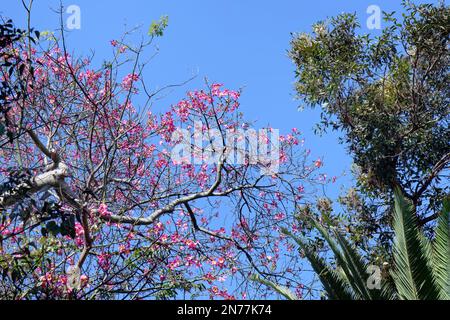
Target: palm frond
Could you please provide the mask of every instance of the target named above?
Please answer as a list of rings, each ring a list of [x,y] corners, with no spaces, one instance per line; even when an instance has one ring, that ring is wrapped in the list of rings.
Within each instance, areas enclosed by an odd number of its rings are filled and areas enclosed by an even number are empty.
[[[298,300],[296,296],[292,291],[287,288],[283,286],[281,286],[271,281],[262,278],[257,275],[252,275],[249,279],[260,283],[272,288],[273,289],[278,293],[280,294],[289,300]]]
[[[441,299],[450,299],[450,199],[448,198],[444,200],[443,209],[439,217],[435,239],[433,245],[433,264],[436,276],[436,280],[441,292]]]
[[[373,298],[367,286],[365,277],[367,268],[364,265],[361,258],[357,252],[348,245],[348,243],[340,233],[336,231],[334,232],[338,241],[336,242],[328,231],[317,221],[313,219],[312,223],[325,239],[334,253],[338,263],[342,268],[354,292],[358,294],[362,299],[369,300]]]
[[[343,277],[335,270],[330,266],[315,252],[304,242],[302,240],[286,230],[282,232],[292,238],[300,247],[314,270],[317,274],[329,298],[333,300],[352,300],[356,298],[355,292],[353,293],[347,278]]]
[[[439,292],[432,274],[433,271],[430,265],[430,247],[421,233],[418,227],[418,221],[412,204],[406,200],[398,189],[395,192],[394,230],[395,234],[394,247],[393,247],[395,267],[391,274],[394,280],[398,293],[400,299],[414,300],[431,299],[439,299]]]

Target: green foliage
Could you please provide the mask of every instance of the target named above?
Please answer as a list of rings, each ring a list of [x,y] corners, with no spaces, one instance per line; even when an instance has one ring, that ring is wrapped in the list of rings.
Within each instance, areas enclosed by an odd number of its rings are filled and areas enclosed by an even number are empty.
[[[270,281],[263,279],[256,275],[252,275],[249,279],[260,283],[272,288],[273,290],[286,298],[286,299],[291,300],[296,300],[296,295],[290,291],[290,290],[285,287],[276,284]]]
[[[284,233],[294,239],[301,248],[303,248],[303,252],[305,256],[309,261],[314,270],[318,275],[326,291],[331,299],[342,300],[353,300],[357,294],[348,287],[346,278],[342,274],[326,263],[325,259],[321,258],[315,251],[314,248],[308,245],[302,240],[292,234],[287,230],[283,230]],[[337,257],[342,258],[341,252],[337,250]],[[337,249],[334,244],[334,249]],[[326,232],[329,240],[330,238]]]
[[[166,15],[164,16],[163,16],[157,21],[153,21],[150,26],[148,33],[148,35],[153,36],[159,37],[163,36],[164,31],[168,25],[168,16]]]
[[[12,20],[5,21],[2,16],[2,23],[0,23],[0,70],[3,75],[8,75],[11,81],[0,81],[0,139],[6,132],[10,141],[12,140],[11,136],[11,132],[7,129],[10,124],[10,120],[8,116],[8,112],[13,98],[18,99],[26,93],[24,82],[22,78],[25,66],[29,61],[24,61],[21,56],[14,55],[11,49],[13,47],[19,43],[27,36],[26,31],[14,27]],[[30,35],[28,35],[29,40],[35,42],[36,40]],[[36,33],[36,37],[39,38],[39,33]]]
[[[294,34],[291,44],[290,55],[296,66],[296,90],[299,98],[308,106],[320,106],[322,119],[318,127],[322,131],[330,128],[343,132],[343,139],[358,168],[359,191],[370,198],[382,200],[389,207],[377,206],[377,210],[388,209],[393,202],[393,191],[397,186],[412,201],[419,213],[439,212],[443,197],[448,193],[448,184],[439,180],[450,161],[450,139],[449,120],[450,86],[449,65],[450,7],[443,5],[416,5],[404,2],[405,12],[400,22],[394,14],[385,14],[385,27],[377,37],[361,34],[355,14],[345,14],[314,25],[312,34]]]
[[[46,223],[45,227],[41,228],[41,232],[45,237],[49,234],[55,237],[59,235],[64,236],[68,236],[73,239],[76,235],[75,228],[75,217],[72,215],[61,215],[61,221],[60,225],[56,220],[52,220]]]
[[[395,232],[394,251],[394,268],[392,272],[392,276],[396,285],[399,298],[409,300],[439,299],[439,291],[432,268],[432,255],[430,243],[418,228],[418,223],[413,206],[397,190],[395,194],[395,204],[394,227]]]
[[[441,299],[450,299],[450,200],[448,197],[444,202],[442,213],[439,218],[434,244],[432,249],[433,251],[433,265],[437,284],[442,288],[441,295]]]
[[[395,192],[395,201],[394,226],[395,234],[393,256],[394,265],[390,274],[381,278],[381,288],[369,289],[367,282],[367,271],[370,263],[366,263],[355,247],[333,226],[324,226],[313,218],[309,218],[316,229],[321,235],[332,250],[337,266],[342,269],[342,274],[317,254],[310,245],[288,231],[284,229],[284,233],[296,241],[316,273],[318,274],[324,289],[330,299],[346,300],[351,299],[361,299],[365,300],[390,299],[422,300],[429,299],[435,300],[442,299],[450,299],[450,224],[449,216],[450,208],[449,201],[445,199],[444,208],[440,214],[434,242],[427,239],[420,229],[414,209],[398,188]],[[269,284],[273,288],[276,284]],[[286,292],[285,296],[290,297]]]

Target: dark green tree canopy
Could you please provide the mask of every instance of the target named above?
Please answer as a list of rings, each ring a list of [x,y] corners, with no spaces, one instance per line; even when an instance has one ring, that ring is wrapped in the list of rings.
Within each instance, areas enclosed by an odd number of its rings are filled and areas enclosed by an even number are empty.
[[[34,69],[30,59],[23,57],[16,53],[22,44],[20,39],[25,38],[34,43],[39,39],[40,33],[32,28],[28,32],[24,30],[15,27],[11,19],[6,20],[0,16],[0,107],[0,137],[6,133],[9,139],[8,143],[13,141],[13,133],[8,129],[11,124],[8,117],[8,112],[12,102],[17,101],[25,96],[27,92],[26,88],[28,79],[23,76],[25,68],[28,64],[30,73],[33,76]]]
[[[415,5],[404,1],[406,11],[400,22],[394,13],[384,15],[385,26],[377,37],[359,34],[358,30],[360,26],[354,14],[344,14],[313,26],[313,34],[295,34],[291,43],[290,55],[296,66],[296,90],[300,99],[310,106],[321,106],[322,121],[319,128],[330,128],[342,131],[350,152],[360,170],[358,180],[363,191],[375,197],[392,193],[393,187],[399,187],[407,197],[411,199],[418,209],[439,210],[436,204],[448,190],[448,167],[450,162],[449,95],[450,80],[449,75],[449,59],[450,7],[443,5]]]

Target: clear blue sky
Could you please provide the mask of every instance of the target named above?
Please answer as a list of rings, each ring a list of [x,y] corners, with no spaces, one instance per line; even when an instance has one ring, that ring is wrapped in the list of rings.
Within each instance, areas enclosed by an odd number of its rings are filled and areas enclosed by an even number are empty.
[[[63,6],[78,5],[81,10],[81,29],[70,31],[68,44],[79,56],[94,51],[98,62],[111,55],[110,40],[120,37],[124,31],[142,24],[142,34],[146,33],[151,22],[163,15],[169,15],[169,25],[164,36],[156,42],[160,51],[147,70],[145,78],[153,89],[169,84],[179,83],[197,74],[197,79],[172,92],[164,99],[157,102],[157,106],[162,108],[176,102],[189,89],[202,88],[205,76],[211,81],[220,82],[231,88],[243,87],[242,108],[248,120],[257,120],[260,126],[268,124],[284,133],[295,126],[304,133],[307,147],[311,148],[313,157],[324,157],[325,169],[329,176],[340,175],[345,169],[348,173],[351,162],[343,146],[337,143],[337,135],[333,133],[320,137],[313,134],[313,126],[320,119],[318,110],[296,111],[300,103],[293,98],[294,67],[287,55],[291,32],[309,32],[313,23],[344,12],[356,12],[363,27],[362,32],[379,32],[366,28],[367,8],[371,5],[377,5],[384,11],[401,11],[400,1],[382,0],[348,0],[344,1],[324,0],[282,0],[278,1],[254,0],[193,0],[189,1],[173,0],[138,0],[116,1],[64,0]],[[32,25],[39,30],[56,30],[60,17],[52,10],[59,9],[59,0],[34,0]],[[20,0],[3,0],[0,9],[2,15],[13,18],[17,26],[25,26],[25,13]],[[349,179],[340,179],[341,183]]]
[[[144,36],[152,20],[156,20],[163,15],[169,15],[169,25],[163,37],[157,41],[160,52],[148,68],[145,75],[146,81],[153,89],[186,80],[194,74],[199,74],[195,80],[172,92],[164,99],[156,102],[158,108],[163,108],[177,102],[187,90],[204,87],[203,78],[207,76],[210,81],[220,82],[233,89],[243,87],[242,108],[248,120],[257,120],[260,126],[270,124],[284,133],[295,127],[304,133],[307,147],[311,148],[313,157],[323,157],[328,176],[338,175],[350,169],[351,161],[343,146],[338,144],[336,132],[320,137],[313,134],[313,125],[319,121],[319,110],[296,111],[300,103],[294,100],[294,67],[287,55],[292,32],[311,32],[311,24],[343,12],[356,12],[362,24],[362,32],[378,33],[379,31],[366,29],[367,9],[370,5],[377,5],[384,11],[401,11],[400,1],[384,0],[281,0],[277,1],[255,0],[189,0],[137,0],[117,1],[63,0],[64,6],[77,5],[81,8],[81,29],[70,32],[68,42],[71,49],[78,55],[84,55],[94,51],[98,62],[111,55],[110,40],[120,37],[125,30],[141,24]],[[58,27],[59,17],[52,9],[59,8],[59,0],[35,0],[31,25],[40,30],[54,30]],[[25,27],[25,13],[19,0],[2,0],[0,14],[13,18],[18,27]],[[352,183],[349,176],[338,181],[338,185]],[[336,185],[330,190],[329,195],[336,196],[340,188]]]
[[[111,55],[110,40],[118,38],[126,29],[142,24],[142,33],[146,33],[151,22],[163,15],[169,15],[169,26],[164,36],[157,41],[160,52],[150,65],[145,76],[153,88],[184,81],[194,74],[199,74],[195,80],[171,93],[156,104],[162,108],[176,102],[187,90],[202,87],[204,77],[222,83],[231,88],[243,87],[242,108],[249,120],[257,120],[260,126],[270,123],[273,127],[285,132],[294,127],[300,129],[306,138],[306,145],[311,148],[314,157],[324,157],[325,169],[329,175],[339,175],[350,168],[351,160],[346,154],[344,147],[338,144],[336,134],[328,134],[322,137],[315,136],[312,127],[319,119],[318,111],[306,110],[298,113],[297,108],[300,103],[293,98],[294,67],[287,55],[291,32],[309,32],[313,23],[344,12],[356,12],[364,28],[361,32],[378,32],[366,29],[367,9],[369,5],[376,4],[384,11],[401,11],[400,1],[380,0],[373,1],[351,0],[342,1],[322,0],[309,1],[289,0],[272,1],[228,0],[213,1],[203,0],[182,1],[167,0],[90,1],[86,0],[64,0],[64,6],[77,5],[81,8],[81,29],[70,31],[68,44],[79,56],[94,51],[98,62]],[[49,0],[35,0],[33,8],[32,25],[39,30],[56,30],[59,22],[58,16],[52,9],[59,8],[59,1]],[[13,19],[18,26],[25,26],[25,13],[19,0],[3,0],[0,13]]]

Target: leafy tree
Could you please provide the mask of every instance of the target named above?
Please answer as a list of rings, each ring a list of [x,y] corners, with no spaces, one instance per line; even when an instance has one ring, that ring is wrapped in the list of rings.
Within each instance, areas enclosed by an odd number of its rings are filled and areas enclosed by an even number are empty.
[[[295,240],[317,274],[329,299],[346,300],[361,299],[365,300],[386,299],[418,300],[431,299],[450,299],[450,198],[444,201],[443,209],[440,214],[434,241],[428,240],[419,227],[413,205],[397,190],[395,194],[395,207],[393,227],[395,231],[393,264],[390,271],[386,268],[375,281],[380,281],[379,287],[370,288],[368,279],[369,263],[361,256],[355,246],[347,240],[340,230],[336,226],[320,222],[315,218],[309,217],[313,225],[332,250],[335,260],[333,264],[329,264],[326,258],[321,257],[309,243],[286,230],[284,232]],[[286,289],[266,280],[262,280],[258,276],[253,279],[268,285],[287,298],[294,300],[295,296]]]
[[[8,116],[8,112],[12,102],[18,100],[27,93],[26,86],[27,79],[24,76],[24,70],[31,60],[16,53],[21,49],[25,49],[21,46],[25,44],[23,37],[34,43],[39,37],[40,33],[31,28],[28,32],[21,29],[15,28],[12,20],[6,20],[2,19],[0,26],[0,75],[1,79],[0,86],[0,137],[6,133],[11,141],[13,138],[12,132],[8,129],[11,124]],[[32,72],[28,75],[32,75]]]
[[[449,123],[450,83],[449,70],[450,54],[449,45],[450,23],[450,8],[443,3],[439,5],[424,4],[416,5],[404,0],[405,11],[400,21],[394,13],[384,15],[386,26],[376,38],[359,32],[359,24],[354,14],[344,14],[313,26],[313,34],[294,34],[291,44],[290,55],[296,66],[296,89],[299,98],[310,107],[320,106],[322,120],[318,126],[320,132],[329,128],[343,132],[342,142],[347,146],[356,166],[358,187],[340,200],[358,215],[358,221],[354,221],[354,230],[359,229],[369,238],[377,233],[387,234],[386,243],[389,239],[390,212],[393,204],[393,190],[398,187],[413,204],[422,225],[437,217],[443,197],[448,193],[448,171],[450,160],[450,136]]]

